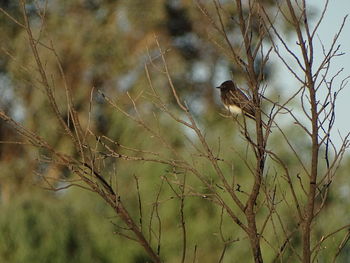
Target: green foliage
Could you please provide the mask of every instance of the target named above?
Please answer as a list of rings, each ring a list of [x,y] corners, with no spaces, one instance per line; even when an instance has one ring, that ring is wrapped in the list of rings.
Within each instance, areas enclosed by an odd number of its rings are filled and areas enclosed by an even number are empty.
[[[137,256],[142,257],[142,251],[134,249],[134,246],[128,246],[113,234],[113,227],[110,223],[108,217],[111,212],[109,208],[104,205],[90,194],[86,194],[80,190],[67,193],[60,193],[54,195],[40,192],[20,194],[10,205],[1,205],[0,227],[2,234],[0,238],[0,262],[7,262],[120,262],[125,262]]]

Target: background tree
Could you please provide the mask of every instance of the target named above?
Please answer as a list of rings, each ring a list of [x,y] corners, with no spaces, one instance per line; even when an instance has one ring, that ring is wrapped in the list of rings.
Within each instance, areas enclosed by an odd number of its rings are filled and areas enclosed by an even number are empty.
[[[318,65],[313,64],[313,49],[318,23],[310,28],[308,8],[305,1],[285,1],[278,5],[271,1],[226,2],[158,1],[106,1],[74,1],[44,2],[34,1],[2,2],[2,20],[4,35],[2,66],[1,133],[3,142],[1,150],[3,172],[1,187],[3,210],[11,216],[13,207],[19,207],[19,220],[1,220],[11,240],[3,244],[1,255],[6,261],[29,260],[34,256],[30,252],[39,250],[43,261],[114,261],[223,262],[246,260],[249,253],[256,262],[284,261],[305,262],[321,259],[328,261],[341,255],[346,258],[343,249],[348,238],[346,217],[331,219],[335,223],[324,225],[330,215],[322,210],[344,211],[341,193],[330,191],[330,186],[341,181],[341,173],[335,175],[348,143],[346,137],[340,150],[333,146],[330,136],[333,127],[335,101],[339,91],[345,87],[346,81],[336,88],[333,83],[335,76],[327,76],[332,58],[340,54],[337,41],[338,32],[330,48],[325,48],[323,61]],[[230,76],[250,94],[256,108],[256,123],[240,118],[226,118],[213,88],[221,75]],[[299,83],[289,98],[270,96],[269,73],[273,67],[269,57],[279,57]],[[68,221],[55,231],[50,230],[50,224],[59,225],[47,202],[41,199],[47,199],[76,220]],[[78,209],[87,197],[79,189],[91,190],[106,202],[94,201],[92,212],[65,212]],[[297,35],[300,53],[290,50],[282,27]],[[30,198],[29,207],[25,201],[34,184],[54,191],[39,194],[37,199]],[[280,53],[283,47],[299,68],[291,67],[286,57]],[[278,116],[291,119],[290,124],[283,127]],[[123,253],[114,253],[109,247],[118,247],[123,244]],[[128,238],[137,242],[126,246],[121,238]],[[18,249],[24,244],[34,244],[35,248]],[[321,89],[328,91],[324,98],[317,96]],[[103,233],[120,234],[119,238],[100,233],[102,227]],[[270,129],[263,129],[261,120],[269,124]],[[292,107],[300,107],[299,115],[294,113]],[[87,250],[85,241],[94,239]],[[58,241],[47,244],[47,237]],[[58,249],[58,243],[66,250]],[[63,252],[52,257],[58,250]],[[88,213],[91,219],[84,220]]]

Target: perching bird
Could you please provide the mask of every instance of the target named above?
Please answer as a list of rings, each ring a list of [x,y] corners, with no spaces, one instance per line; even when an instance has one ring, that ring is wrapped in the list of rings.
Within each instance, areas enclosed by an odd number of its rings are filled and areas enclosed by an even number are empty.
[[[220,89],[221,93],[221,99],[226,109],[235,114],[243,114],[248,117],[255,120],[255,109],[252,101],[235,85],[233,81],[229,80],[224,82],[218,87]]]
[[[218,87],[220,89],[221,93],[221,99],[226,109],[230,111],[230,113],[237,114],[242,114],[242,113],[246,116],[254,120],[255,120],[255,107],[252,101],[237,87],[233,81],[229,80],[224,82]],[[267,126],[263,121],[262,124],[266,129],[268,127]]]

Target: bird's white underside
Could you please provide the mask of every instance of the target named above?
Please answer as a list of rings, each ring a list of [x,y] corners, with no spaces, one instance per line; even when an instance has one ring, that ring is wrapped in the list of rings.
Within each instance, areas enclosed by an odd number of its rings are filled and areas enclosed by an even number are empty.
[[[226,106],[227,110],[228,110],[232,113],[237,114],[241,114],[242,112],[241,108],[238,107],[234,105],[229,105],[231,106]]]

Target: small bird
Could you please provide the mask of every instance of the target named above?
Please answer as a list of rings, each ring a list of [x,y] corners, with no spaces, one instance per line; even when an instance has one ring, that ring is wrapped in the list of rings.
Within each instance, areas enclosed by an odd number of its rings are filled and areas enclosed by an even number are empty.
[[[237,114],[243,114],[249,118],[255,120],[255,107],[252,101],[237,87],[233,81],[229,80],[224,82],[218,87],[215,87],[220,89],[221,93],[221,99],[225,107],[230,113]],[[271,129],[262,121],[263,127],[269,130]]]
[[[218,87],[220,89],[221,93],[221,99],[226,109],[235,114],[242,114],[242,113],[246,116],[254,120],[255,120],[255,109],[252,101],[235,85],[233,81],[229,80],[224,82]]]

